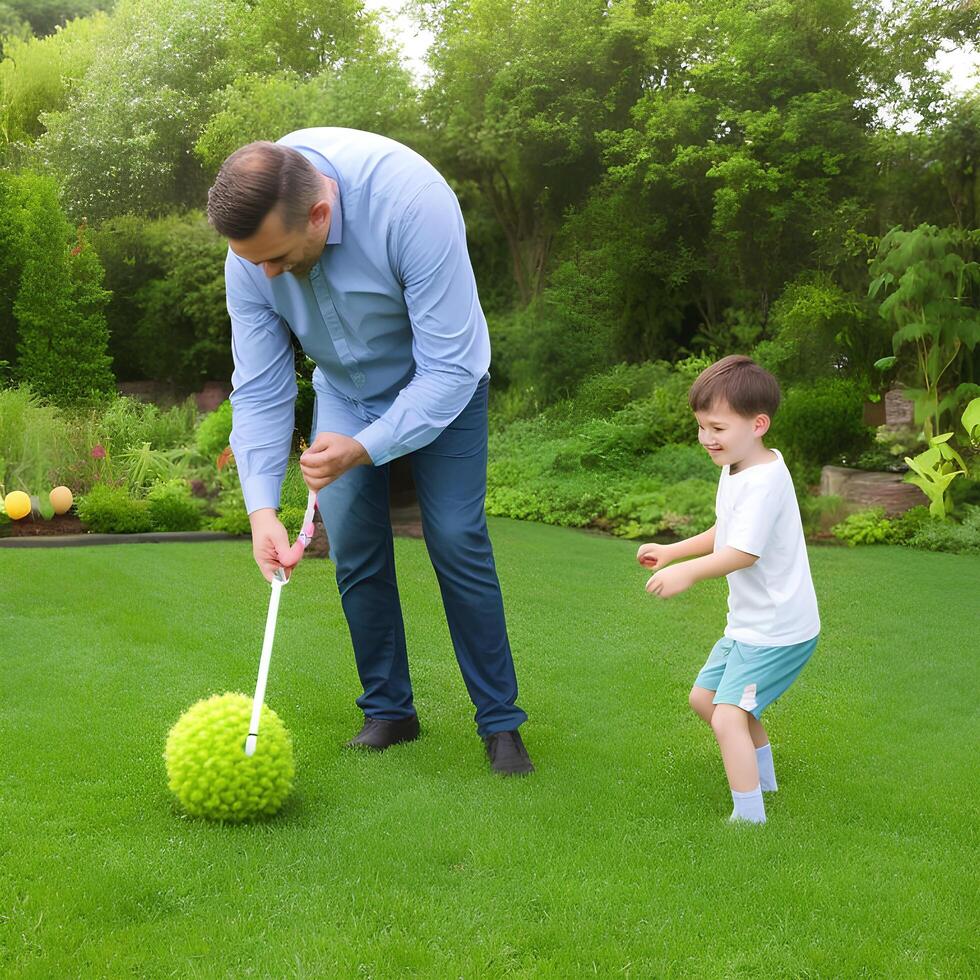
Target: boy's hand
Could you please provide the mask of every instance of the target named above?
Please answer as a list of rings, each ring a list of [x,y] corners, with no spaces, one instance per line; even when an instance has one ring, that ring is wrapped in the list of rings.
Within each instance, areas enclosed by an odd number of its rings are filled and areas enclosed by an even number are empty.
[[[637,553],[637,561],[645,567],[662,569],[673,560],[670,546],[656,543],[648,543],[640,546]]]
[[[679,594],[688,589],[694,582],[694,577],[690,571],[685,568],[685,563],[671,568],[664,568],[655,573],[648,581],[646,585],[647,592],[665,599]]]

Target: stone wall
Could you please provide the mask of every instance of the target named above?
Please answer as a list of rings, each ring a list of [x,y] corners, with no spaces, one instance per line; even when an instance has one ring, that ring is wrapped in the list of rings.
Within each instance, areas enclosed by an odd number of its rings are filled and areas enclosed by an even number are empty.
[[[915,485],[904,482],[904,473],[873,472],[837,466],[826,466],[822,468],[820,492],[821,496],[840,496],[843,500],[859,505],[863,508],[883,507],[887,516],[899,515],[914,506],[930,503],[924,493]]]

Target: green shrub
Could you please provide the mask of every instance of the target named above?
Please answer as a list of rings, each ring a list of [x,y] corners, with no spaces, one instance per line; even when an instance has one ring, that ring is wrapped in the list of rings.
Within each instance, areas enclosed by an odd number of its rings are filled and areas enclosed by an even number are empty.
[[[783,382],[809,381],[832,374],[841,363],[854,376],[870,376],[875,373],[873,364],[890,339],[887,325],[870,311],[863,298],[846,292],[826,273],[807,271],[787,285],[770,309],[769,324],[772,339],[760,342],[752,352],[753,358]]]
[[[690,479],[674,484],[657,487],[648,485],[647,489],[625,496],[608,511],[609,524],[615,534],[626,538],[651,537],[659,534],[670,533],[680,537],[688,537],[709,529],[715,522],[715,504],[716,485],[700,479]]]
[[[172,449],[185,447],[193,443],[195,428],[198,422],[198,412],[195,398],[191,395],[184,402],[172,406],[166,410],[158,409],[154,412],[147,412],[145,437],[155,449]]]
[[[153,485],[147,496],[147,501],[152,529],[158,531],[194,531],[199,530],[203,522],[202,506],[200,501],[194,498],[186,481],[179,479],[175,479]]]
[[[768,443],[781,450],[798,483],[812,484],[819,481],[820,468],[845,454],[858,454],[870,445],[871,432],[862,419],[864,387],[841,378],[828,378],[808,384],[795,386],[786,391],[782,402],[774,418]]]
[[[102,444],[113,457],[148,442],[154,450],[166,450],[186,446],[192,439],[197,413],[193,398],[164,411],[155,405],[127,396],[111,396],[100,404],[87,409],[75,411],[72,416],[77,426],[86,426],[89,430],[87,438],[91,444]]]
[[[912,508],[900,515],[891,519],[891,526],[889,541],[896,544],[911,546],[911,542],[923,526],[934,519],[930,513],[927,505],[921,505]]]
[[[153,530],[148,500],[131,497],[125,488],[100,483],[93,486],[91,490],[78,500],[76,509],[79,517],[89,530],[98,533],[138,533]]]
[[[113,295],[106,312],[110,327],[112,352],[120,369],[130,377],[144,377],[170,382],[185,391],[197,390],[205,379],[227,377],[231,373],[230,326],[225,305],[223,267],[227,246],[198,210],[152,218],[128,215],[104,221],[92,237],[106,270],[106,285]]]
[[[965,554],[980,554],[980,506],[968,505],[964,507],[964,518],[962,522],[933,517],[926,506],[918,506],[895,518],[885,518],[881,507],[855,513],[833,528],[834,535],[849,545],[881,543],[899,544],[925,550]]]
[[[670,383],[674,371],[666,362],[647,362],[640,364],[618,364],[605,371],[587,378],[579,385],[574,397],[558,404],[551,411],[572,420],[585,420],[605,417],[624,408],[635,400],[652,395],[656,387]]]
[[[843,521],[832,528],[834,536],[849,546],[889,542],[893,525],[890,520],[884,517],[884,509],[879,507],[857,512],[849,516]]]
[[[798,500],[804,533],[807,538],[829,534],[834,526],[843,522],[852,510],[839,496],[820,496],[808,493],[799,496]]]
[[[491,319],[490,326],[494,350],[493,375],[502,386],[534,387],[543,403],[548,404],[567,395],[580,380],[607,366],[612,359],[612,327],[605,323],[590,323],[587,329],[576,328],[574,311],[543,298],[539,298],[520,311]]]
[[[250,535],[251,528],[248,515],[243,504],[236,509],[231,509],[221,512],[209,522],[209,528],[214,531],[243,536]]]
[[[930,516],[922,520],[908,538],[908,543],[911,547],[933,551],[939,551],[963,554],[980,554],[980,506],[972,506],[964,507],[965,515],[963,521],[958,523],[948,519],[938,519]]]
[[[204,416],[198,425],[195,435],[195,444],[200,454],[213,462],[228,447],[232,426],[232,406],[230,400],[224,400],[216,410]]]
[[[636,463],[638,470],[644,474],[669,482],[696,479],[707,481],[716,485],[720,474],[720,469],[700,445],[691,445],[667,444]]]
[[[69,431],[64,415],[56,408],[47,404],[26,385],[14,388],[0,389],[0,486],[6,492],[18,490],[45,496],[54,484],[64,460]]]

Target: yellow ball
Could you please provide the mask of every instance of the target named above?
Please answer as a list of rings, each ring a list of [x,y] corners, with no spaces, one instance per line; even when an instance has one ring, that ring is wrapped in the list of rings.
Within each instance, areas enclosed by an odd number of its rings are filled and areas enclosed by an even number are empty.
[[[49,499],[55,513],[59,515],[64,514],[70,509],[73,503],[73,495],[69,488],[62,486],[58,486],[51,490],[49,495]]]
[[[6,495],[4,502],[5,509],[9,517],[15,520],[21,519],[31,513],[31,501],[29,495],[22,491],[12,491]]]

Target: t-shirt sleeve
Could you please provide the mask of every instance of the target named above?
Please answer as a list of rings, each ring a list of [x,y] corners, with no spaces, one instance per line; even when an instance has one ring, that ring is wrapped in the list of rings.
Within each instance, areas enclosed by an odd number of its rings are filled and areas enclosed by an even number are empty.
[[[770,481],[749,482],[740,488],[732,509],[725,545],[757,557],[761,555],[777,521],[782,507],[783,497],[779,486]]]

